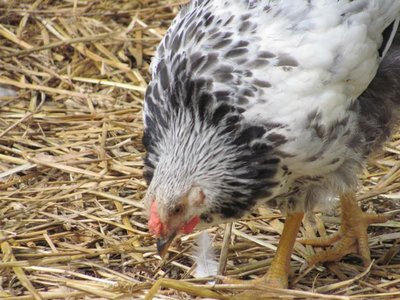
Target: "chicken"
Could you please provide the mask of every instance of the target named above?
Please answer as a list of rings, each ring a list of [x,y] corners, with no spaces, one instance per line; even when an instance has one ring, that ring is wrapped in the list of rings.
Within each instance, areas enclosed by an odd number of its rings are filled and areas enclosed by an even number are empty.
[[[152,79],[147,88],[144,105],[144,145],[147,151],[144,175],[149,187],[144,200],[149,216],[149,230],[157,239],[158,252],[163,255],[176,234],[239,219],[257,205],[264,204],[280,208],[287,218],[276,254],[268,272],[260,281],[274,287],[287,288],[291,254],[304,213],[328,205],[339,195],[343,211],[341,232],[331,238],[322,240],[303,240],[303,244],[326,245],[337,243],[335,247],[311,259],[311,263],[336,260],[351,252],[359,253],[367,264],[370,260],[367,236],[368,223],[386,221],[385,217],[363,213],[356,202],[357,177],[370,153],[381,146],[388,137],[400,113],[400,41],[396,35],[400,17],[400,0],[341,0],[337,1],[245,0],[195,0],[182,8],[163,39],[152,62]]]

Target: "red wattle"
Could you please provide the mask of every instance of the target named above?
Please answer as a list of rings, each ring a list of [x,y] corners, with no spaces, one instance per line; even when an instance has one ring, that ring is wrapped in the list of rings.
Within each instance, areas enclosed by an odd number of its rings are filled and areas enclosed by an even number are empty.
[[[182,231],[186,234],[191,233],[195,227],[200,221],[200,218],[197,216],[195,216],[188,222],[183,226]]]

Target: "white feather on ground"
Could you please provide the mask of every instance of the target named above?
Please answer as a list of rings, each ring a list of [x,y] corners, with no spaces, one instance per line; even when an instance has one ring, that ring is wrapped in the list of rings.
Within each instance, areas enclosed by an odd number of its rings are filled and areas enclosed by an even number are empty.
[[[212,246],[212,241],[207,231],[203,231],[198,237],[197,242],[197,246],[194,254],[196,266],[194,276],[197,278],[214,276],[217,274],[218,266],[218,262],[216,257],[215,252]]]
[[[15,97],[17,93],[12,89],[0,86],[0,96],[4,96]]]

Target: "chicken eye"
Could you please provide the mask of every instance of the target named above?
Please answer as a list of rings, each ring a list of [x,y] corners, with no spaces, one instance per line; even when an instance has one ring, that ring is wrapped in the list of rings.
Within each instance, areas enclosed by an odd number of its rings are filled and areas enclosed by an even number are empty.
[[[179,205],[175,207],[173,211],[173,214],[177,215],[178,214],[179,214],[183,212],[183,206],[181,205]]]

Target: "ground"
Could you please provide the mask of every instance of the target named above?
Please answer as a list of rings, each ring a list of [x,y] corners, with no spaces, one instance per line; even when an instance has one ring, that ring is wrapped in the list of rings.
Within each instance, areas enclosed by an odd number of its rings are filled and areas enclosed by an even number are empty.
[[[193,250],[198,232],[181,238],[171,247],[169,259],[162,262],[157,255],[153,239],[148,232],[141,202],[146,188],[142,175],[143,148],[141,144],[143,92],[149,79],[148,66],[156,46],[178,9],[179,2],[148,0],[57,1],[43,0],[4,1],[0,2],[0,86],[16,91],[0,98],[0,299],[143,299],[153,285],[154,299],[198,299],[202,297],[226,299],[241,290],[241,286],[208,283],[210,279],[193,278],[194,263]],[[314,252],[313,248],[296,244],[292,261],[293,273],[290,279],[291,291],[279,291],[280,295],[300,299],[322,298],[333,299],[367,298],[396,299],[400,297],[400,166],[398,159],[400,152],[400,135],[395,135],[378,156],[372,159],[360,179],[363,186],[359,193],[360,204],[366,209],[394,215],[391,221],[370,228],[370,244],[374,263],[366,270],[357,257],[350,256],[340,262],[309,269],[303,267],[304,259]],[[269,266],[284,220],[278,211],[260,208],[246,219],[234,224],[231,237],[223,244],[224,224],[209,230],[217,255],[224,245],[229,246],[226,275],[248,279],[261,276]],[[299,238],[337,231],[339,218],[337,208],[326,214],[317,214],[304,220]],[[155,281],[160,278],[183,279],[179,281]]]

